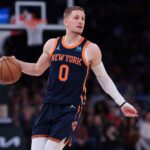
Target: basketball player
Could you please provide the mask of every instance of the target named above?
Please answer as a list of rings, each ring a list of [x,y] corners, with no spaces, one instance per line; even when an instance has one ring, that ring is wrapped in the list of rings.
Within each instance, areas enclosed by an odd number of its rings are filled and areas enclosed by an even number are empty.
[[[38,76],[42,75],[45,70],[49,67],[49,76],[48,83],[47,92],[44,98],[44,104],[42,109],[38,117],[33,126],[32,135],[32,143],[31,150],[62,150],[64,146],[70,143],[72,139],[72,135],[78,125],[78,121],[81,115],[82,109],[85,104],[86,96],[86,88],[85,86],[88,72],[90,68],[91,68],[96,76],[98,81],[106,93],[110,95],[119,106],[124,115],[128,117],[137,117],[138,113],[136,109],[131,105],[121,96],[113,82],[108,75],[104,67],[102,60],[102,55],[100,49],[96,44],[91,42],[83,37],[81,35],[83,31],[85,23],[85,14],[83,8],[77,6],[73,6],[66,9],[64,13],[64,24],[66,28],[66,36],[50,39],[46,42],[43,48],[43,52],[40,57],[36,63],[29,63],[17,60],[20,65],[21,65],[23,73],[33,76]]]

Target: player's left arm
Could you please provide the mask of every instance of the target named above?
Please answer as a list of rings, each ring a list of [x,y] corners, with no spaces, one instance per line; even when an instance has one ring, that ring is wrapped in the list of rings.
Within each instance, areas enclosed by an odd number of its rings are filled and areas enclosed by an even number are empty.
[[[131,117],[135,117],[138,116],[138,113],[136,109],[124,99],[117,89],[114,83],[107,73],[103,64],[102,60],[102,56],[100,48],[95,44],[93,43],[89,43],[86,49],[85,57],[91,66],[91,68],[96,76],[98,81],[105,92],[110,95],[119,106],[120,106],[121,110],[125,116]]]

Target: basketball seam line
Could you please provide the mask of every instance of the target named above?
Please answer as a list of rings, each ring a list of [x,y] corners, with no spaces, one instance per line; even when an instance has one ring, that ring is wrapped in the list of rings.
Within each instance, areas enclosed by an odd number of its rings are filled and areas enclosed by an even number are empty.
[[[9,59],[7,60],[9,61],[14,65],[17,67],[18,71],[20,71],[21,67],[17,64],[16,64],[12,61]]]
[[[3,65],[3,61],[0,62],[2,62],[1,65],[0,78],[2,81],[2,71]]]
[[[8,67],[8,69],[11,75],[12,79],[13,80],[14,80],[13,77],[12,73],[8,64],[7,65],[7,61],[4,60],[6,64]]]

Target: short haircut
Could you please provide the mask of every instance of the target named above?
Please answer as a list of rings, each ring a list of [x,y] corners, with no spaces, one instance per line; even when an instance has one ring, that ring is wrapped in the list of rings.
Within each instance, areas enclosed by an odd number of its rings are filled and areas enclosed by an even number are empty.
[[[72,11],[77,10],[85,12],[83,8],[79,6],[71,6],[73,7],[69,7],[65,9],[63,17],[64,17],[64,19],[68,17],[71,13]]]

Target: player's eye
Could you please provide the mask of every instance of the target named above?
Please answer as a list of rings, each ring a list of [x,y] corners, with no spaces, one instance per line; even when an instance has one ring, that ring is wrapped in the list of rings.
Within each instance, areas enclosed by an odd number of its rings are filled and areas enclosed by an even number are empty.
[[[76,19],[76,20],[80,18],[77,16],[75,16],[74,19]]]
[[[82,17],[82,20],[85,21],[85,17]]]

